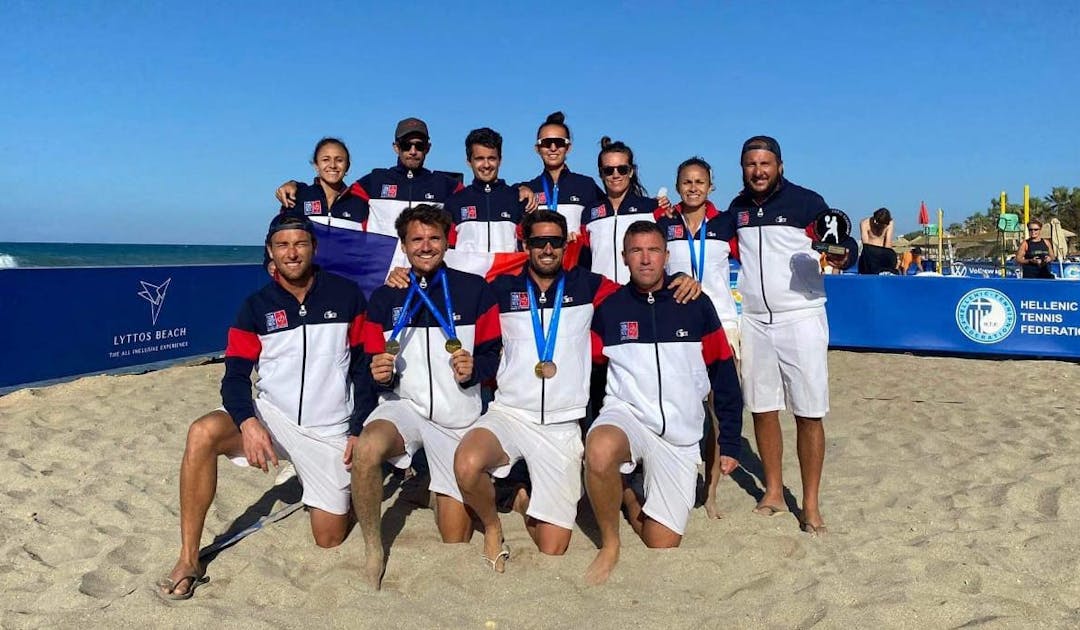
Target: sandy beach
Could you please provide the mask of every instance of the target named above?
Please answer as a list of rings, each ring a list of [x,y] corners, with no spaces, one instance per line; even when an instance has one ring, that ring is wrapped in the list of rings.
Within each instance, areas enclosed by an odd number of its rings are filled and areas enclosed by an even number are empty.
[[[647,551],[624,523],[622,559],[608,585],[586,588],[581,577],[595,550],[587,525],[576,532],[567,556],[545,558],[532,547],[519,516],[502,515],[514,556],[504,576],[489,572],[480,559],[480,534],[468,545],[441,545],[429,510],[414,505],[417,492],[395,492],[384,505],[391,550],[382,593],[365,588],[359,574],[363,545],[357,529],[339,549],[316,549],[303,511],[267,527],[219,554],[207,568],[210,579],[189,602],[163,602],[154,594],[153,582],[172,567],[178,547],[177,476],[187,427],[192,419],[217,406],[221,364],[180,367],[134,376],[98,376],[40,389],[24,389],[0,398],[0,595],[3,627],[207,627],[496,628],[618,627],[633,623],[656,628],[1074,627],[1080,623],[1080,478],[1080,366],[1056,361],[997,361],[833,351],[830,355],[833,411],[826,420],[827,448],[822,503],[830,532],[824,539],[803,535],[791,513],[769,519],[750,514],[760,489],[751,422],[746,419],[743,470],[720,484],[719,500],[725,518],[709,521],[702,509],[695,510],[682,549]],[[220,461],[219,494],[207,517],[206,545],[240,517],[250,522],[296,496],[296,486],[272,487],[273,476]],[[785,416],[785,478],[791,506],[801,493],[791,417]]]

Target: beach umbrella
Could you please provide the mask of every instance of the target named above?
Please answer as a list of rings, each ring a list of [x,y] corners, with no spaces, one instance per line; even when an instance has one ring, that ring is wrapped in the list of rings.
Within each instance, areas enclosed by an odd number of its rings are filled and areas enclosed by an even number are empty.
[[[1055,217],[1049,221],[1050,235],[1051,243],[1058,261],[1058,278],[1063,275],[1064,260],[1068,251],[1068,244],[1067,239],[1070,233],[1062,227],[1059,219]]]
[[[919,224],[925,226],[929,225],[930,221],[929,214],[925,202],[921,202],[921,205],[919,213]]]

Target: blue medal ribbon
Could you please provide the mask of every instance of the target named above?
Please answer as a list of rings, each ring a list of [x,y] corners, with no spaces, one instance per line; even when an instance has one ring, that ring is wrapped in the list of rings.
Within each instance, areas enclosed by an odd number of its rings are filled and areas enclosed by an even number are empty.
[[[426,305],[449,340],[457,338],[453,317],[453,310],[445,269],[440,269],[430,284],[442,283],[446,312],[445,316],[432,301],[425,290],[418,287],[418,280],[411,270],[410,277],[412,281],[412,286],[417,286],[417,294]]]
[[[695,280],[702,282],[704,267],[707,217],[703,217],[699,230],[698,243],[698,252],[695,252],[694,243],[694,238],[687,224],[687,239],[690,251],[690,259],[692,271]]]
[[[542,173],[541,179],[545,195],[545,204],[549,210],[557,211],[559,190],[557,181],[554,184],[554,190],[549,186],[547,177]]]
[[[555,301],[547,335],[545,337],[535,290],[531,279],[527,278],[526,283],[535,341],[538,357],[541,362],[551,362],[553,358],[557,333],[563,300],[565,281],[565,274],[559,278],[556,290]]]
[[[404,328],[411,320],[421,306],[421,302],[417,301],[413,301],[418,289],[417,285],[413,281],[408,291],[400,313],[399,317],[395,323],[390,335],[389,340],[396,340]]]

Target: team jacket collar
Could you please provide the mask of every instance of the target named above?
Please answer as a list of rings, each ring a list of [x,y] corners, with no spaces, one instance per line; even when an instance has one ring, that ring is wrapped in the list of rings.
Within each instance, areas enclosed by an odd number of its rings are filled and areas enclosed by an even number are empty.
[[[483,182],[476,178],[475,177],[470,187],[479,192],[484,192],[484,188],[488,183]],[[492,192],[502,187],[506,186],[506,182],[500,178],[490,183]]]
[[[752,195],[745,186],[740,194],[750,203],[762,207],[780,193],[787,183],[786,178],[781,174],[776,187],[759,205],[754,199]]]
[[[719,212],[715,206],[710,200],[706,200],[705,207],[705,213],[704,220],[708,221],[718,216]],[[675,205],[673,209],[675,213],[682,217],[682,204],[680,203]]]
[[[669,299],[673,294],[673,290],[668,288],[674,277],[665,273],[661,288],[651,293],[655,301],[659,301]],[[624,286],[628,287],[630,295],[636,300],[643,302],[648,302],[649,292],[640,290],[631,280]]]
[[[407,177],[411,169],[406,168],[399,160],[395,166],[390,169],[391,171],[395,172],[403,177]],[[414,178],[424,175],[428,175],[432,172],[426,168],[420,167],[420,168],[411,170]]]
[[[632,203],[638,201],[645,201],[646,198],[636,195],[629,191],[623,198],[617,209],[612,203],[610,197],[605,195],[602,200],[603,205],[611,210],[613,215],[619,214],[622,209]]]
[[[527,260],[518,276],[523,286],[527,281],[532,280],[535,284],[535,281],[529,273],[529,264]],[[562,277],[568,277],[567,271],[560,266],[559,272],[553,280],[552,285],[553,287]],[[577,270],[577,267],[573,268]]]
[[[319,265],[313,264],[313,281],[311,286],[307,292],[306,297],[310,297],[316,290],[320,284],[321,280],[325,273]],[[295,300],[295,297],[282,285],[279,277],[275,276],[273,284],[277,291]]]
[[[564,164],[563,169],[560,173],[559,180],[564,179],[566,175],[570,174],[572,172],[568,165]],[[556,184],[545,169],[541,172],[540,179],[545,180],[552,183],[552,185]]]

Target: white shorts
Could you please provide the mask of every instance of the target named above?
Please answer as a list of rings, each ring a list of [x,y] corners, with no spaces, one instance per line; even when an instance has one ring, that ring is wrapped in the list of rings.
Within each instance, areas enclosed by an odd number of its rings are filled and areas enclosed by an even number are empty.
[[[600,426],[612,426],[622,431],[626,436],[630,446],[631,459],[620,466],[620,473],[627,474],[633,472],[639,461],[644,467],[644,486],[645,500],[643,511],[648,517],[681,536],[684,532],[695,503],[698,471],[697,466],[701,461],[699,444],[680,446],[671,444],[651,431],[635,418],[629,408],[621,402],[604,405],[590,429],[590,433]]]
[[[425,450],[430,472],[429,490],[452,498],[460,502],[463,501],[454,473],[453,465],[455,451],[462,438],[471,427],[453,429],[441,426],[429,420],[419,413],[407,400],[395,400],[381,403],[369,415],[365,425],[376,420],[386,420],[394,425],[405,443],[405,454],[390,458],[389,463],[400,469],[407,469],[411,464],[412,458],[421,447]]]
[[[350,491],[351,477],[342,460],[348,437],[347,431],[335,436],[321,436],[289,420],[287,416],[269,402],[255,398],[254,403],[256,416],[270,433],[273,447],[278,457],[292,462],[303,488],[302,501],[305,505],[338,515],[346,514],[350,507]],[[249,463],[243,454],[228,457],[235,465],[247,467]]]
[[[741,322],[742,349],[741,370],[745,405],[752,414],[785,409],[787,401],[795,415],[810,418],[822,418],[829,410],[828,381],[828,354],[829,332],[825,310],[821,308],[807,317],[781,323],[767,324],[745,316]]]
[[[509,458],[509,463],[489,471],[496,478],[506,478],[513,464],[522,458],[526,461],[532,486],[527,516],[567,529],[572,529],[576,519],[578,503],[582,496],[582,461],[583,449],[580,426],[576,421],[546,425],[540,425],[520,416],[506,407],[493,402],[486,413],[472,426],[492,431]]]

